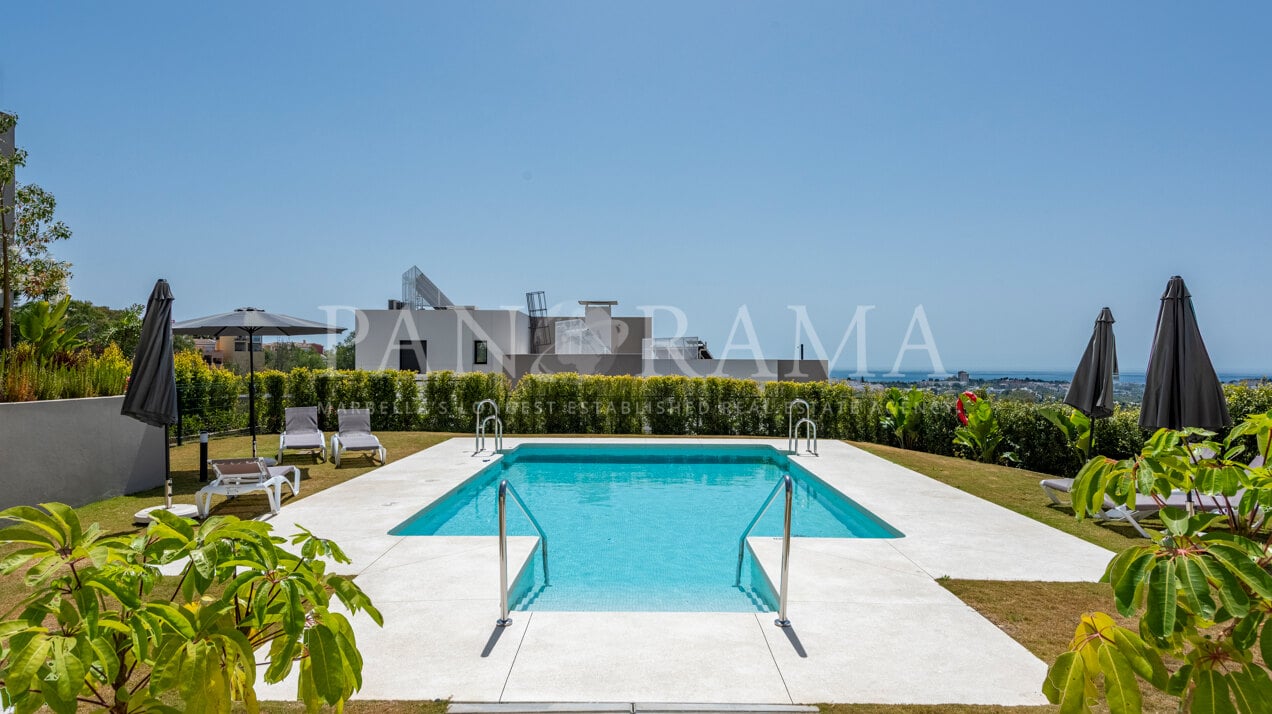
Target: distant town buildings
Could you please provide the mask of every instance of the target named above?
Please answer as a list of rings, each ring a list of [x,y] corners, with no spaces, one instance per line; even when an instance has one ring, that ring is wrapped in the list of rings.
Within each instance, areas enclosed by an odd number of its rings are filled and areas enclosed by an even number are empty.
[[[202,353],[204,361],[210,365],[229,367],[241,372],[247,371],[249,364],[248,337],[223,336],[218,338],[194,338],[195,347]],[[252,339],[252,351],[258,353],[280,349],[283,346],[305,349],[320,355],[324,355],[325,345],[309,342],[263,342],[259,335]],[[265,365],[259,355],[256,359],[256,366],[259,370]]]

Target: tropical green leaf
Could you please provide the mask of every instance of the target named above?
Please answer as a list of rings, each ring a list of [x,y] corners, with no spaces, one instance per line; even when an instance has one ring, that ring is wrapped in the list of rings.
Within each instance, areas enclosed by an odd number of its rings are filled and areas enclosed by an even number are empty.
[[[298,697],[305,705],[308,714],[315,714],[320,711],[323,703],[323,698],[319,693],[315,685],[313,670],[312,659],[304,656],[300,661],[300,665],[298,681]]]
[[[1203,570],[1197,561],[1201,559],[1195,556],[1189,557],[1185,556],[1177,559],[1177,573],[1180,585],[1180,590],[1189,611],[1208,620],[1212,619],[1215,615],[1216,605],[1210,594],[1210,587]]]
[[[1189,525],[1190,517],[1187,511],[1183,509],[1172,507],[1167,507],[1159,510],[1159,516],[1166,528],[1167,532],[1174,536],[1183,536],[1189,532]]]
[[[109,640],[103,637],[99,637],[88,640],[95,656],[95,660],[102,672],[104,680],[113,681],[119,673],[119,658],[116,650]]]
[[[1166,558],[1158,560],[1150,572],[1147,591],[1146,609],[1143,621],[1154,635],[1160,638],[1167,638],[1174,630],[1177,606],[1176,601],[1178,584],[1175,572],[1174,559]]]
[[[1171,675],[1165,689],[1166,693],[1172,696],[1179,697],[1183,696],[1191,680],[1195,667],[1192,663],[1184,663],[1175,673]]]
[[[1237,710],[1243,714],[1265,714],[1272,703],[1272,681],[1266,671],[1256,665],[1250,664],[1240,670],[1229,675],[1230,688],[1232,696],[1235,701]]]
[[[366,611],[377,625],[383,626],[383,618],[380,612],[372,605],[370,600],[352,579],[337,575],[333,575],[328,578],[327,583],[342,603],[352,612]]]
[[[1105,695],[1111,714],[1139,714],[1142,707],[1142,697],[1135,674],[1126,658],[1114,647],[1104,646],[1099,649],[1099,659],[1104,677]]]
[[[1232,702],[1227,679],[1220,672],[1210,669],[1199,669],[1194,672],[1194,686],[1190,711],[1194,714],[1236,714],[1236,709]]]
[[[50,674],[44,678],[41,687],[47,698],[50,682],[56,691],[58,700],[74,702],[77,695],[83,687],[86,670],[85,666],[74,651],[75,639],[60,637],[56,637],[51,640]]]
[[[15,648],[7,667],[5,686],[14,696],[22,694],[29,690],[39,670],[45,663],[52,648],[52,640],[47,634],[37,633],[21,648]]]
[[[1117,609],[1124,616],[1130,617],[1138,611],[1142,597],[1146,576],[1155,561],[1154,551],[1152,547],[1126,549],[1111,561],[1104,577],[1113,587]]]
[[[105,574],[96,574],[83,580],[85,586],[102,592],[112,597],[126,608],[135,609],[141,606],[141,596],[137,593],[136,585],[128,580],[115,577],[110,577]]]
[[[1200,558],[1196,562],[1205,572],[1208,578],[1218,590],[1224,608],[1231,616],[1239,618],[1244,617],[1248,614],[1250,606],[1250,599],[1235,575],[1217,560],[1208,558]]]
[[[0,543],[10,544],[15,543],[25,543],[51,549],[55,549],[61,546],[61,542],[58,538],[56,533],[50,533],[47,529],[25,526],[10,526],[0,529]]]
[[[1264,662],[1272,666],[1272,618],[1267,618],[1262,628],[1259,640],[1260,655]]]
[[[1259,566],[1246,550],[1222,543],[1208,542],[1207,551],[1250,587],[1256,594],[1265,599],[1272,599],[1272,575]]]
[[[1135,633],[1125,628],[1118,627],[1113,630],[1114,645],[1125,658],[1134,672],[1153,686],[1159,689],[1164,689],[1167,685],[1169,673],[1165,666],[1161,656],[1156,650],[1150,647]]]
[[[1061,714],[1074,714],[1089,711],[1089,705],[1085,696],[1087,676],[1081,657],[1074,650],[1061,654],[1050,668],[1043,686],[1043,692],[1050,703],[1059,705]]]
[[[308,630],[307,641],[315,688],[318,693],[330,706],[345,698],[346,693],[346,683],[344,673],[345,663],[340,651],[336,636],[327,626],[320,624]]]
[[[269,665],[264,675],[265,683],[275,683],[281,681],[291,670],[294,660],[301,650],[301,644],[299,640],[285,636],[274,639],[271,643],[269,654]]]

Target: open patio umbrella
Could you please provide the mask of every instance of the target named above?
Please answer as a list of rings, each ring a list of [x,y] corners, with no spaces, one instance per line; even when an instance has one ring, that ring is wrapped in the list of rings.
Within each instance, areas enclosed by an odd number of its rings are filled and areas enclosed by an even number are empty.
[[[252,456],[257,456],[257,440],[255,406],[255,369],[253,344],[255,336],[298,336],[339,333],[346,329],[308,320],[264,311],[258,308],[245,307],[228,312],[176,323],[172,329],[172,333],[214,338],[224,336],[246,337],[248,341],[249,371],[249,426],[252,439]]]
[[[1139,425],[1146,429],[1196,427],[1214,429],[1230,426],[1232,422],[1223,391],[1202,339],[1190,295],[1181,277],[1172,276],[1162,296],[1156,331],[1149,359]]]
[[[160,279],[156,283],[148,300],[138,345],[134,356],[128,385],[120,412],[143,423],[164,428],[165,482],[165,506],[144,509],[136,514],[137,522],[149,522],[149,511],[161,508],[185,517],[193,516],[197,510],[190,504],[173,505],[168,440],[168,427],[177,422],[178,408],[172,345],[171,318],[173,295],[166,280]]]
[[[1114,335],[1112,329],[1114,319],[1109,308],[1104,306],[1097,318],[1092,335],[1073,377],[1068,391],[1063,401],[1091,419],[1091,451],[1095,454],[1095,436],[1096,420],[1112,416],[1115,407],[1113,384],[1118,374],[1118,368]]]

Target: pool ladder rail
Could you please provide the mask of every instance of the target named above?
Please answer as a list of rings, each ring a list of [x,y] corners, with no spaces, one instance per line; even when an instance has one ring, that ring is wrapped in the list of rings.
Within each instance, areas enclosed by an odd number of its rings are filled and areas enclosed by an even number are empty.
[[[799,452],[799,446],[801,438],[801,427],[803,427],[804,437],[807,447],[807,453],[814,456],[818,456],[817,441],[817,430],[815,422],[811,418],[811,406],[805,399],[797,398],[788,403],[787,409],[788,415],[788,453],[796,456]],[[795,409],[802,406],[804,417],[795,420]]]
[[[488,426],[493,421],[494,429],[494,453],[500,453],[503,449],[503,425],[499,414],[498,405],[491,399],[486,399],[474,404],[474,411],[476,420],[475,429],[475,456],[485,451]],[[483,418],[483,411],[488,404],[493,412]]]
[[[779,599],[779,612],[774,624],[780,627],[790,627],[791,623],[787,616],[789,558],[790,551],[793,490],[793,480],[787,473],[775,486],[741,535],[739,540],[735,586],[740,586],[742,568],[747,537],[772,504],[776,496],[784,489],[785,493],[784,522]]]
[[[498,490],[499,563],[501,616],[496,623],[498,627],[505,627],[511,624],[508,599],[509,593],[508,583],[506,502],[509,494],[539,533],[545,586],[549,584],[548,555],[548,541],[545,531],[517,492],[507,480],[501,480]]]

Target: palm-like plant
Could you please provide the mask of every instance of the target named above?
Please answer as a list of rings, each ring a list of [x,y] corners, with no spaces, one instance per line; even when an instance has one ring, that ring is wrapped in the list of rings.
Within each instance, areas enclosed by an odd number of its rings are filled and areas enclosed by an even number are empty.
[[[68,295],[55,304],[43,300],[32,303],[23,308],[17,321],[20,334],[24,340],[32,345],[38,359],[46,361],[58,355],[75,351],[85,343],[77,337],[85,329],[84,325],[67,325],[66,314],[71,301]]]

